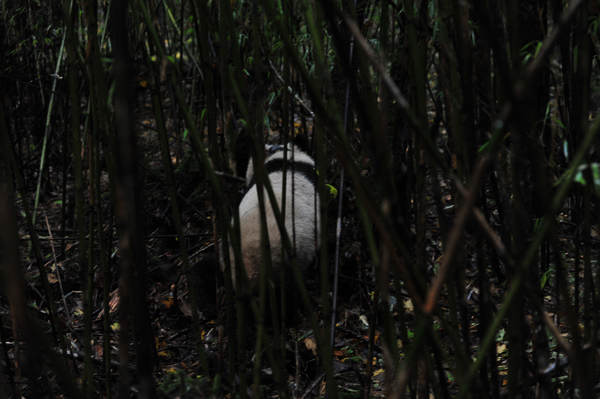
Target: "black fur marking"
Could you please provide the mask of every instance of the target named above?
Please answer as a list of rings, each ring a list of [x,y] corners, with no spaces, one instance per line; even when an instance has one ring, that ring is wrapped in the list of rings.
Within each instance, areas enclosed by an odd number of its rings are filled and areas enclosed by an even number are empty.
[[[317,184],[317,174],[313,165],[307,162],[299,161],[286,160],[279,158],[276,159],[268,160],[265,164],[267,175],[276,172],[283,171],[285,166],[286,171],[292,171],[293,173],[297,173],[308,179],[315,188]],[[255,178],[253,176],[248,187],[248,189],[255,185]]]
[[[282,145],[272,145],[267,147],[266,149],[268,153],[273,154],[279,151],[283,151],[284,150],[284,146]]]

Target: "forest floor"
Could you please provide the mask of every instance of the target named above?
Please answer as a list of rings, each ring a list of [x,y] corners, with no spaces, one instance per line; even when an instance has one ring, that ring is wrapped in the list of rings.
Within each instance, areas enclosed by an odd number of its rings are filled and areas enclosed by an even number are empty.
[[[247,345],[247,375],[234,377],[236,381],[221,379],[217,387],[214,378],[205,378],[198,346],[198,336],[202,341],[202,346],[213,373],[218,371],[230,376],[229,370],[239,370],[235,359],[229,359],[228,343],[236,338],[235,331],[226,332],[225,307],[220,289],[220,299],[199,304],[199,331],[195,330],[191,316],[193,306],[188,278],[182,267],[177,242],[172,239],[149,239],[147,246],[150,272],[149,299],[155,327],[159,365],[157,376],[161,392],[167,397],[196,397],[209,391],[227,395],[233,384],[239,384],[242,377],[248,386],[252,383],[252,360],[254,356],[255,337],[250,330]],[[371,353],[369,342],[369,295],[373,295],[371,266],[366,260],[365,249],[361,242],[360,226],[354,217],[344,218],[345,234],[342,243],[342,262],[350,265],[341,272],[340,289],[333,357],[334,372],[339,392],[346,397],[362,397],[368,387],[370,397],[384,397],[384,377],[383,352],[379,341],[380,331],[374,329]],[[286,363],[282,368],[284,384],[294,397],[315,397],[324,396],[326,386],[316,349],[316,342],[305,313],[300,316],[291,327],[287,327],[283,338]],[[209,189],[197,172],[179,174],[180,197],[184,205],[183,217],[188,237],[188,245],[192,267],[202,267],[204,255],[214,249],[213,214]],[[148,211],[154,213],[147,219],[156,221],[154,230],[149,231],[149,237],[173,234],[159,221],[170,213],[168,202],[159,189],[162,184],[159,165],[149,166],[147,175],[154,175],[152,183],[146,182],[148,203],[153,205]],[[264,397],[278,397],[273,371],[267,361],[263,361],[261,372],[261,387]],[[233,184],[228,188],[234,197],[241,198],[243,187]],[[313,281],[309,286],[311,295],[318,299],[319,289]],[[158,159],[149,153],[156,146],[148,145],[144,150],[147,159]],[[317,275],[316,265],[309,272]],[[367,368],[372,376],[367,378]]]
[[[242,377],[228,346],[236,337],[235,331],[227,331],[225,319],[226,310],[218,294],[197,304],[192,302],[188,277],[183,267],[170,213],[170,207],[165,188],[165,175],[160,159],[158,139],[152,120],[141,120],[142,133],[140,166],[144,172],[143,198],[147,263],[147,297],[156,343],[158,362],[155,374],[161,396],[170,398],[229,397],[234,387],[251,386],[254,338],[249,334],[246,354],[247,374]],[[367,390],[370,397],[385,397],[386,378],[394,378],[383,371],[392,369],[386,362],[382,340],[383,321],[371,322],[374,316],[375,280],[352,192],[346,188],[342,226],[340,287],[333,354],[334,373],[338,390],[345,397],[363,397]],[[38,213],[46,228],[39,231],[46,254],[55,254],[48,258],[49,282],[59,298],[59,315],[66,325],[66,338],[73,351],[80,352],[83,327],[82,288],[77,260],[77,243],[75,239],[55,240],[63,216],[61,194],[49,184],[43,193]],[[194,162],[185,156],[177,160],[176,179],[192,273],[198,273],[204,258],[215,242],[210,190]],[[325,381],[315,347],[315,338],[306,317],[302,315],[299,322],[284,333],[283,343],[285,364],[279,382],[296,397],[324,397]],[[117,359],[119,293],[118,287],[118,256],[111,256],[112,281],[104,281],[99,264],[95,263],[94,324],[94,351],[97,361],[98,386],[104,386],[108,380],[101,370],[102,346],[104,337],[102,299],[103,286],[108,284],[111,292],[110,313],[112,359]],[[465,259],[462,269],[467,289],[459,294],[464,308],[460,313],[473,315],[470,320],[460,320],[455,327],[470,344],[475,355],[480,338],[478,334],[479,294],[477,283],[478,269],[476,259]],[[395,282],[390,281],[390,302],[394,325],[406,325],[411,339],[414,317],[413,305],[404,291],[397,292]],[[430,199],[431,213],[427,215],[426,250],[429,264],[434,265],[428,274],[433,274],[442,254],[440,231],[434,205]],[[28,265],[26,275],[33,307],[43,308],[45,299],[41,292],[37,273],[25,247],[24,258]],[[260,372],[261,390],[265,397],[278,397],[273,369],[264,361]],[[504,295],[504,270],[490,272],[489,285],[493,303],[500,304]],[[498,334],[495,353],[500,376],[507,360],[506,343],[502,328]],[[456,359],[444,359],[445,384],[452,393],[457,388],[452,373]],[[444,204],[450,209],[454,202],[447,182],[441,181]],[[561,237],[572,237],[576,227],[562,221],[559,226]],[[176,139],[174,154],[190,154],[186,142]],[[446,341],[449,326],[434,321],[434,329]],[[233,197],[240,198],[243,188],[235,182],[228,187]],[[545,301],[549,316],[557,320],[557,304]],[[115,387],[118,368],[114,361],[109,380]],[[398,339],[397,346],[401,361],[406,354],[403,341]],[[320,293],[316,284],[309,284],[311,295],[318,299]],[[192,322],[192,310],[196,305],[199,312],[198,326]],[[574,257],[565,256],[568,270],[574,263]],[[472,237],[467,233],[464,246],[472,245]],[[432,364],[418,371],[432,373]],[[111,253],[118,245],[114,233]],[[450,311],[444,306],[439,312],[446,314]],[[559,320],[559,327],[563,331],[567,328]],[[558,353],[554,342],[551,347],[554,354]],[[554,271],[550,270],[544,278],[549,279]],[[330,231],[336,221],[331,217]],[[449,303],[443,297],[440,303]],[[334,252],[330,243],[330,255]]]

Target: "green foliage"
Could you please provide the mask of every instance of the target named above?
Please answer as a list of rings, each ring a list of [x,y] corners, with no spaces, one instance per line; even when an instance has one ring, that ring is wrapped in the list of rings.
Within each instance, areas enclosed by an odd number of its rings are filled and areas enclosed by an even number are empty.
[[[600,163],[592,162],[594,163],[583,163],[576,168],[573,173],[569,170],[566,170],[554,184],[556,186],[562,184],[567,177],[571,175],[571,181],[582,186],[590,186],[592,190],[596,195],[600,195]],[[566,157],[568,154],[566,144],[564,149]],[[588,181],[588,173],[591,177],[591,181]]]
[[[540,288],[543,289],[545,288],[550,279],[554,272],[554,267],[549,267],[542,275],[540,281]]]
[[[338,192],[337,188],[334,186],[330,184],[326,184],[330,197],[330,198],[334,199],[337,198]]]
[[[594,16],[590,16],[590,21],[588,27],[588,33],[591,35],[597,35],[598,33],[599,28],[600,24],[600,15],[596,15]]]
[[[583,164],[578,167],[576,172],[573,178],[574,182],[584,186],[588,185],[588,180],[586,179],[587,171],[591,174],[591,184],[594,191],[597,195],[600,194],[600,163],[594,163]]]
[[[534,220],[534,224],[533,228],[534,232],[539,232],[542,226],[542,219],[540,218],[535,218]]]
[[[521,57],[523,66],[529,62],[529,61],[534,59],[538,54],[542,46],[542,41],[532,41],[523,46],[520,50]]]
[[[502,329],[499,329],[496,335],[496,342],[501,342],[505,339],[506,331],[504,328],[500,328]]]
[[[163,376],[158,385],[158,391],[169,397],[178,397],[187,398],[208,396],[207,392],[217,393],[220,389],[219,379],[215,378],[212,383],[207,377],[189,374],[185,370],[179,369],[169,369]]]

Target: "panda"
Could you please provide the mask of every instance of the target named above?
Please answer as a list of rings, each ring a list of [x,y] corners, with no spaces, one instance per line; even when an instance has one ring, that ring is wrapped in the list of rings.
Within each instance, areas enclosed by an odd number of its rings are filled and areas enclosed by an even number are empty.
[[[319,246],[320,228],[320,199],[316,187],[317,177],[314,160],[310,156],[293,145],[287,145],[287,155],[282,145],[267,145],[266,150],[266,158],[264,164],[280,213],[282,209],[283,188],[285,172],[285,212],[284,217],[286,231],[295,252],[295,259],[302,272],[313,263]],[[246,183],[248,190],[239,205],[240,246],[243,266],[251,289],[256,290],[262,259],[260,209],[257,188],[254,179],[254,166],[251,159],[246,170]],[[266,190],[263,186],[266,223],[269,239],[272,268],[274,277],[285,265],[283,257],[281,234]],[[230,259],[234,260],[232,248],[229,249]],[[235,277],[233,281],[235,288]]]

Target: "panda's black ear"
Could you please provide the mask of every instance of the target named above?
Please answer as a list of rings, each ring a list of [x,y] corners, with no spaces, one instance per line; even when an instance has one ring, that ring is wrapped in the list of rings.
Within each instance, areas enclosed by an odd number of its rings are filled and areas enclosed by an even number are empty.
[[[303,133],[296,135],[293,140],[293,144],[302,151],[308,154],[312,153],[310,152],[311,146],[307,134],[301,134]]]
[[[247,132],[243,131],[237,136],[234,148],[234,156],[236,169],[235,172],[237,176],[245,177],[246,170],[251,156],[251,151],[253,144],[252,140],[250,136]]]
[[[272,154],[278,151],[280,151],[284,149],[284,146],[282,145],[276,144],[274,145],[267,145],[265,146],[265,150],[267,154]]]

